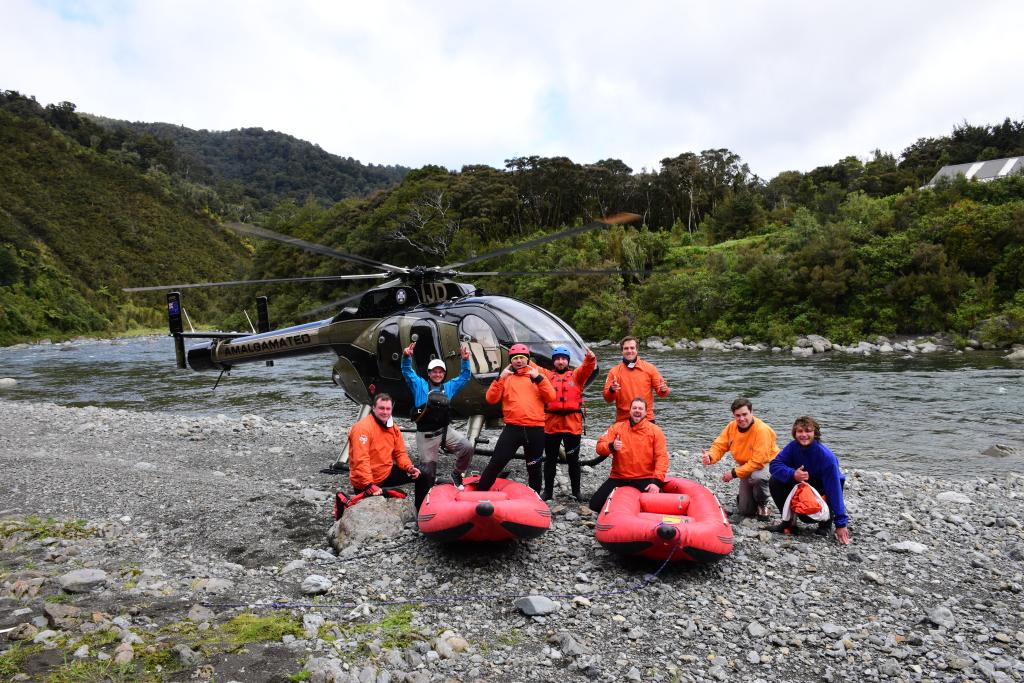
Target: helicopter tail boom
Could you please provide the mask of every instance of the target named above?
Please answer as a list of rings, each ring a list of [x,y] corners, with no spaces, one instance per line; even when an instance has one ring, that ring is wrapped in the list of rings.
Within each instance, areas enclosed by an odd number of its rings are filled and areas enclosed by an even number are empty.
[[[227,369],[237,364],[257,362],[280,358],[332,351],[332,347],[326,339],[321,339],[319,331],[326,321],[319,321],[264,333],[245,336],[227,340],[214,340],[207,344],[191,348],[188,352],[188,363],[191,368],[198,371]]]

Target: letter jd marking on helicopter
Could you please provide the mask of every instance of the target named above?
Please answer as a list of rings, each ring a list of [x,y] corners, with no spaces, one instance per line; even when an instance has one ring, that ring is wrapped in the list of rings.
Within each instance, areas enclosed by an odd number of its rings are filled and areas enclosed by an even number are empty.
[[[308,345],[312,342],[312,336],[307,333],[304,333],[241,343],[223,343],[218,350],[218,356],[231,357],[243,356],[262,352],[292,348]]]
[[[426,282],[420,285],[421,298],[422,302],[428,304],[446,300],[448,297],[448,291],[446,285],[441,282]]]

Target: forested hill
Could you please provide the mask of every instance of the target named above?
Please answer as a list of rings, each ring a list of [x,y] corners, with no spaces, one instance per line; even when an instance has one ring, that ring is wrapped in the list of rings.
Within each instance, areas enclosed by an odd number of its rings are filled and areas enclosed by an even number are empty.
[[[866,159],[851,156],[809,171],[788,171],[768,180],[757,177],[737,153],[725,148],[683,153],[663,160],[657,170],[636,172],[617,159],[581,164],[566,158],[517,157],[500,168],[469,165],[456,172],[432,165],[406,173],[397,185],[361,198],[333,201],[318,191],[321,173],[269,162],[282,177],[258,188],[217,174],[218,162],[197,161],[187,142],[124,126],[102,126],[67,102],[44,107],[28,96],[0,91],[0,344],[49,336],[120,333],[135,325],[164,325],[161,294],[124,295],[121,286],[358,273],[354,266],[271,243],[243,242],[218,227],[223,220],[242,218],[316,243],[398,265],[436,265],[455,262],[615,212],[640,213],[642,224],[600,230],[481,263],[480,269],[501,271],[608,270],[605,275],[526,275],[476,280],[487,291],[506,293],[548,308],[590,339],[632,334],[692,338],[744,336],[747,340],[791,343],[797,334],[820,333],[843,343],[879,334],[948,332],[999,343],[1024,340],[1024,175],[982,184],[960,179],[920,189],[943,164],[1024,155],[1024,122],[955,126],[949,136],[920,139],[898,155],[878,150]],[[187,291],[187,306],[202,321],[239,329],[247,327],[241,312],[255,294],[272,294],[272,320],[291,323],[300,312],[353,292],[337,285],[317,284]],[[264,162],[316,147],[278,134],[238,130],[221,139],[225,158],[249,149],[237,136],[251,134]]]
[[[135,302],[119,290],[125,286],[232,279],[247,272],[251,255],[236,236],[222,229],[203,207],[190,202],[214,196],[206,189],[175,184],[160,168],[177,164],[173,150],[152,140],[108,131],[77,115],[69,103],[43,107],[34,100],[9,91],[0,93],[0,345],[47,336],[64,337],[85,333],[102,334],[165,324],[159,295]],[[192,191],[191,200],[186,199],[186,188]],[[197,294],[198,302],[209,295]]]
[[[374,191],[389,188],[400,182],[409,169],[399,166],[366,165],[357,160],[328,153],[316,145],[283,133],[255,128],[220,131],[197,130],[165,123],[129,122],[94,116],[94,120],[111,129],[126,128],[140,135],[147,134],[173,143],[178,153],[189,165],[187,171],[195,181],[217,187],[221,195],[243,194],[264,210],[287,198],[302,203],[310,196],[325,206],[347,198],[365,196]]]

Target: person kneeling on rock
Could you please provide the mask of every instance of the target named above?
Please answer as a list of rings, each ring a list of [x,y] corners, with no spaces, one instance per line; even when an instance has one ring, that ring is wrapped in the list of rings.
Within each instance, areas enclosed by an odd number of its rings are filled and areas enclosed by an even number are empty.
[[[769,484],[771,495],[778,509],[783,512],[791,491],[804,481],[819,492],[829,508],[829,518],[819,522],[817,533],[827,535],[834,524],[837,541],[844,545],[849,544],[848,520],[843,495],[845,477],[840,470],[837,457],[830,449],[820,442],[820,426],[810,415],[796,418],[792,428],[793,441],[786,445],[770,463],[771,478]],[[790,519],[773,526],[768,530],[785,533],[793,533],[796,527],[794,514]]]
[[[420,476],[420,470],[414,467],[407,453],[401,431],[392,418],[393,402],[391,396],[385,393],[374,395],[371,414],[356,422],[349,431],[350,465],[350,481],[356,494],[365,493],[371,497],[383,494],[382,487],[395,487],[412,482]]]
[[[669,460],[665,435],[659,427],[647,419],[647,404],[645,398],[637,397],[630,402],[629,418],[615,423],[598,439],[596,450],[599,455],[614,458],[609,478],[600,486],[591,499],[589,505],[594,512],[599,512],[614,489],[621,486],[629,486],[645,492],[655,493],[659,491],[667,475]]]

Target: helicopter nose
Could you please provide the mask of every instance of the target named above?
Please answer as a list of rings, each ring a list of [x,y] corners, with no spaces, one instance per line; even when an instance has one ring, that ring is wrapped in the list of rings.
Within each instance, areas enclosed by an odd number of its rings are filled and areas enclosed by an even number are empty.
[[[494,508],[493,504],[489,501],[482,501],[478,503],[475,509],[477,515],[481,517],[487,517],[491,516],[494,512]]]

